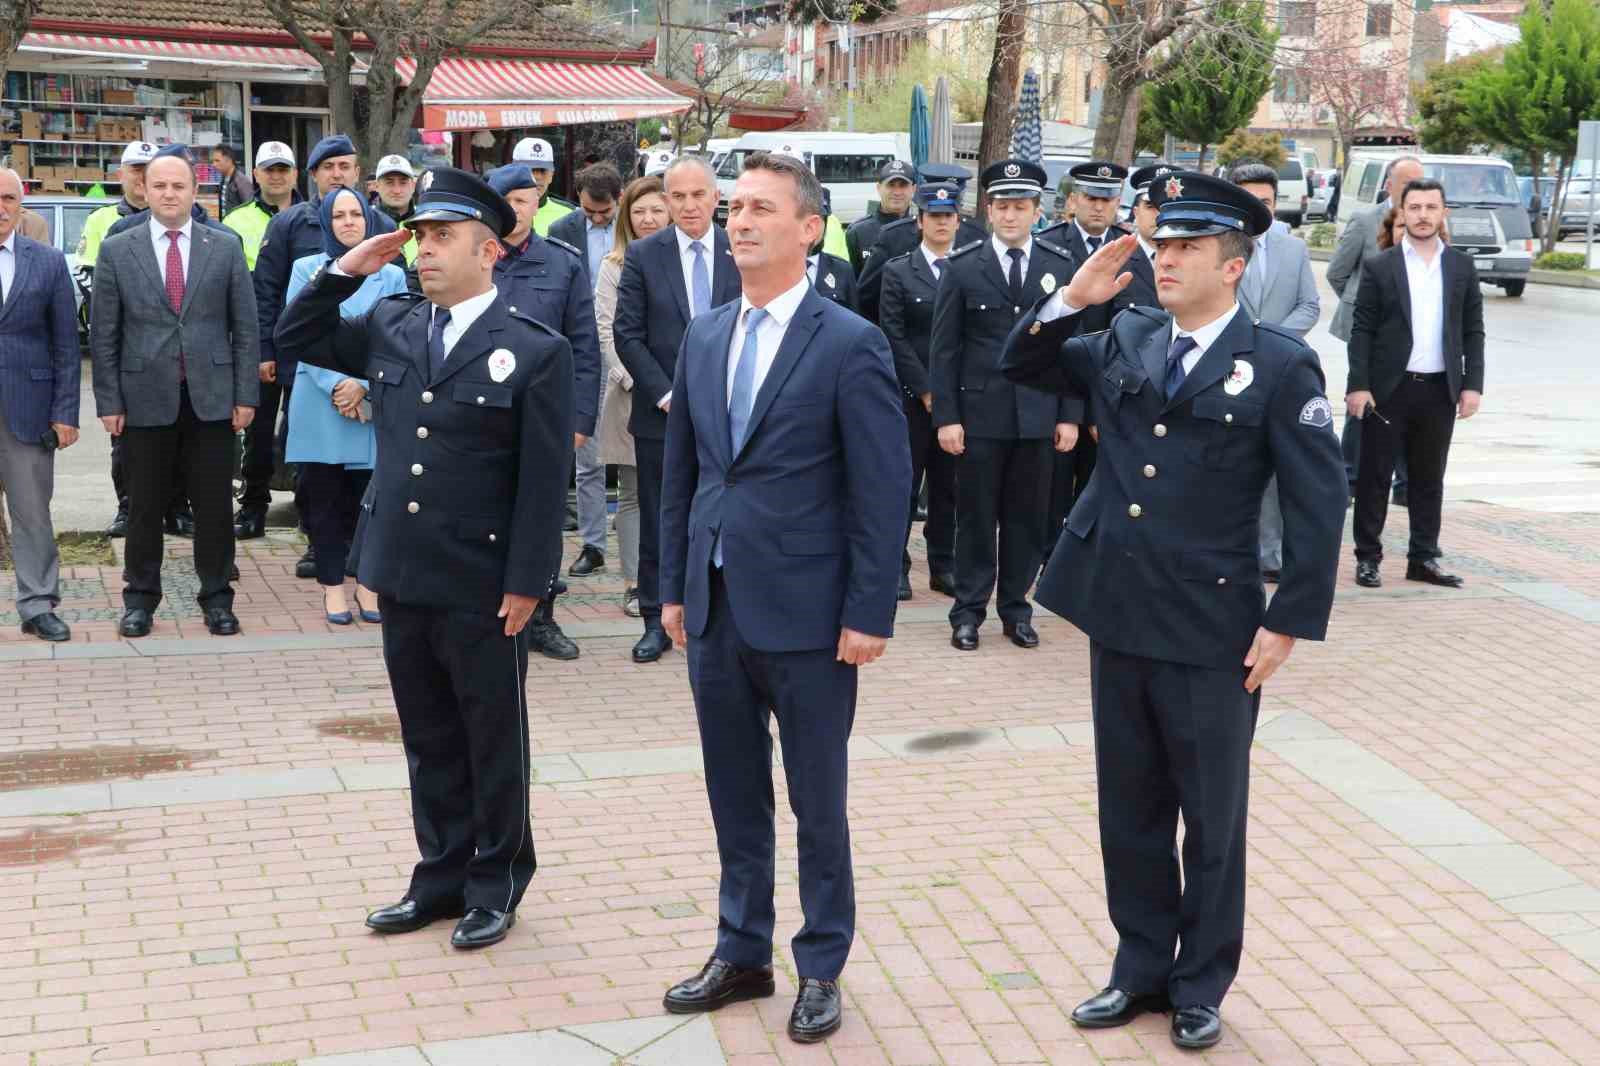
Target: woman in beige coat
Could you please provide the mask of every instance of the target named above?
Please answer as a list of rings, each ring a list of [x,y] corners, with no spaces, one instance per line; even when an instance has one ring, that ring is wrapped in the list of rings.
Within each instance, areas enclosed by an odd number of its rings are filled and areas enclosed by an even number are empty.
[[[653,234],[668,224],[669,217],[661,178],[655,176],[635,179],[624,189],[620,202],[613,248],[600,265],[594,297],[594,307],[606,377],[606,384],[597,433],[602,463],[617,465],[618,497],[616,524],[625,581],[624,610],[630,617],[639,617],[637,581],[639,542],[639,509],[638,478],[633,439],[627,429],[631,408],[632,379],[620,363],[614,343],[613,326],[624,252],[629,241]]]

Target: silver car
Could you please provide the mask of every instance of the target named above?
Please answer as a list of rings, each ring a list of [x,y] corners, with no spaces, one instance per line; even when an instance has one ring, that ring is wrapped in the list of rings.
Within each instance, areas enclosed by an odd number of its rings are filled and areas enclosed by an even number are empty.
[[[1561,205],[1557,239],[1562,241],[1571,233],[1584,234],[1592,217],[1596,230],[1600,230],[1600,213],[1596,213],[1600,205],[1597,201],[1595,180],[1591,178],[1573,178],[1562,193],[1563,201]]]

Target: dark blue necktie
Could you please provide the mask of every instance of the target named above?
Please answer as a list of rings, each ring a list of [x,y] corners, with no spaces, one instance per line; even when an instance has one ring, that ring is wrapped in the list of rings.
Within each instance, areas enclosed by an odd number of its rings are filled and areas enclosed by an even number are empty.
[[[450,310],[435,307],[428,342],[428,351],[430,379],[438,379],[446,359],[446,354],[443,342],[443,332],[451,319]]]
[[[1006,250],[1010,261],[1008,276],[1008,288],[1013,304],[1020,305],[1023,291],[1023,273],[1022,268],[1023,250],[1019,248],[1011,248]]]
[[[1165,380],[1165,392],[1169,400],[1177,394],[1186,376],[1183,360],[1186,355],[1198,347],[1197,343],[1192,336],[1179,336],[1174,339],[1169,350]]]

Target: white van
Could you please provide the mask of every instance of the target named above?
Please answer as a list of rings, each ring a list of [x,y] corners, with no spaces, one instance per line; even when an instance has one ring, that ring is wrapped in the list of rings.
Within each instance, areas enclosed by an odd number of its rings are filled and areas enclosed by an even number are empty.
[[[798,131],[790,133],[746,133],[721,159],[717,167],[720,202],[717,216],[719,222],[725,222],[727,199],[748,155],[756,151],[774,151],[792,155],[805,161],[829,191],[833,214],[844,226],[866,215],[869,202],[875,199],[879,171],[884,164],[895,158],[910,163],[911,157],[908,133],[843,133]]]
[[[1308,171],[1301,157],[1287,159],[1277,170],[1278,177],[1275,216],[1294,228],[1304,224],[1310,191]]]
[[[1442,182],[1448,209],[1446,228],[1451,245],[1474,256],[1479,279],[1501,287],[1510,298],[1522,295],[1537,247],[1513,168],[1504,160],[1494,156],[1418,154],[1426,177]],[[1388,168],[1406,150],[1379,148],[1353,151],[1341,190],[1341,222],[1386,201]]]

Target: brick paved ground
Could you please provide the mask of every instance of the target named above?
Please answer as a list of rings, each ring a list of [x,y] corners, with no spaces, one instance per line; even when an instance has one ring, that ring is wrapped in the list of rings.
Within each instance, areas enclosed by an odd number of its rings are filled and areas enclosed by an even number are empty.
[[[1263,738],[1288,721],[1313,724],[1432,804],[1458,811],[1495,850],[1482,870],[1418,845],[1404,812],[1374,816],[1364,797],[1263,739],[1254,758],[1247,958],[1224,1010],[1228,1039],[1202,1057],[1175,1052],[1158,1017],[1117,1032],[1078,1034],[1066,1013],[1105,977],[1113,937],[1104,910],[1088,717],[1086,642],[1063,621],[1041,619],[1042,650],[1012,649],[992,626],[978,655],[953,653],[919,563],[916,598],[887,659],[864,672],[857,735],[879,746],[852,764],[852,812],[861,920],[846,979],[847,1025],[826,1047],[800,1049],[782,1035],[793,973],[781,944],[779,997],[717,1014],[714,1027],[727,1063],[1350,1063],[1600,1063],[1600,788],[1600,688],[1589,673],[1600,643],[1600,517],[1455,504],[1445,516],[1450,562],[1470,579],[1463,593],[1404,585],[1395,564],[1381,593],[1355,589],[1345,562],[1330,642],[1303,646],[1266,696]],[[0,1066],[118,1062],[264,1063],[659,1014],[661,991],[704,961],[715,925],[715,853],[701,779],[691,770],[651,772],[653,756],[696,741],[682,654],[636,668],[614,573],[574,587],[563,618],[587,635],[577,664],[534,662],[529,685],[535,756],[614,752],[616,770],[535,785],[540,868],[508,942],[474,956],[451,951],[447,926],[383,940],[362,929],[364,910],[398,896],[414,854],[405,792],[389,787],[35,814],[26,805],[64,786],[93,782],[257,782],[286,771],[396,769],[400,761],[386,681],[370,633],[335,631],[320,620],[315,585],[288,577],[299,545],[278,537],[244,546],[239,612],[248,635],[319,633],[326,639],[286,651],[206,640],[182,655],[10,661],[11,625],[0,656]],[[116,568],[74,571],[64,609],[85,651],[115,651]],[[780,827],[780,933],[798,927],[791,821]],[[175,597],[150,641],[205,634],[191,605]],[[1389,535],[1403,545],[1403,511]]]

